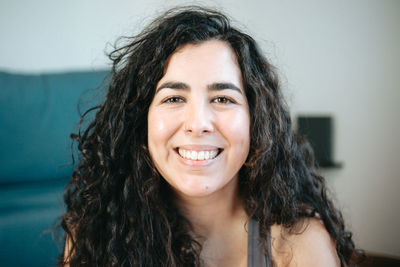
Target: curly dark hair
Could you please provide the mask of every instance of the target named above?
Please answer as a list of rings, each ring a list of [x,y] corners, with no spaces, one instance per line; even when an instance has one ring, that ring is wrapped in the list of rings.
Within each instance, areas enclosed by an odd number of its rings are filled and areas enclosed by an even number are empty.
[[[108,55],[113,62],[108,92],[104,103],[91,109],[97,111],[94,119],[81,131],[70,136],[79,144],[80,160],[65,191],[66,212],[61,219],[61,225],[72,245],[66,257],[60,256],[59,265],[67,262],[72,266],[201,266],[200,256],[201,246],[189,233],[192,225],[179,211],[171,198],[171,190],[154,166],[147,147],[147,114],[154,95],[157,82],[161,79],[168,59],[175,50],[185,44],[197,44],[209,40],[220,40],[230,45],[236,55],[241,72],[251,117],[250,134],[250,151],[246,162],[239,172],[239,187],[247,215],[259,222],[261,240],[270,266],[274,265],[269,242],[271,225],[278,224],[290,229],[306,217],[311,217],[318,213],[335,244],[342,266],[351,265],[351,256],[357,253],[350,232],[345,231],[342,215],[328,198],[324,180],[317,172],[317,167],[312,150],[306,141],[294,133],[289,112],[284,103],[276,71],[263,55],[253,38],[231,26],[228,17],[216,11],[201,7],[192,6],[171,9],[155,20],[139,34],[133,37],[124,37],[124,44]]]

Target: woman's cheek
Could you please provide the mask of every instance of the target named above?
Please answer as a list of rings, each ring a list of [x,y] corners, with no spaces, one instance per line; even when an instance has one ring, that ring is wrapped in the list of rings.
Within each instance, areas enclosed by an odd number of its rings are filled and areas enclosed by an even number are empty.
[[[149,113],[148,121],[149,129],[149,140],[156,144],[161,145],[165,145],[169,141],[171,137],[179,128],[179,113],[170,110],[155,108]]]
[[[245,110],[238,112],[233,112],[230,114],[227,113],[224,117],[220,119],[220,123],[221,129],[226,129],[223,131],[237,139],[247,140],[250,134],[249,135],[250,127],[250,119],[247,112],[246,114]]]

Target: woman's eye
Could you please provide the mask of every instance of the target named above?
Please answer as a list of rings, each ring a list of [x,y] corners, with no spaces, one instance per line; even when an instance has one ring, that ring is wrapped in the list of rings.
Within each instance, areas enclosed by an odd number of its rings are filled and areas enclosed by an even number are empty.
[[[212,101],[216,103],[227,104],[234,103],[231,99],[224,97],[217,97]]]
[[[170,97],[168,98],[162,102],[166,103],[179,103],[184,102],[182,98],[180,97]]]

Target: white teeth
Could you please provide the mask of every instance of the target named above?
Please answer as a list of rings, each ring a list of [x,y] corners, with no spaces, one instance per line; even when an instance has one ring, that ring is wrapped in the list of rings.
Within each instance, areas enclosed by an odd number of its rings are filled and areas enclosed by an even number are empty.
[[[180,155],[184,158],[185,158],[185,150],[179,148],[179,151],[178,151]]]
[[[212,151],[210,151],[210,156],[208,157],[212,158],[215,158],[217,156],[218,152],[219,151],[214,150]]]
[[[197,156],[198,160],[204,160],[204,151],[200,151]]]
[[[186,159],[197,160],[205,160],[212,159],[216,157],[218,153],[218,150],[214,150],[210,151],[209,150],[205,151],[192,151],[186,150],[179,148],[178,151],[180,156]]]

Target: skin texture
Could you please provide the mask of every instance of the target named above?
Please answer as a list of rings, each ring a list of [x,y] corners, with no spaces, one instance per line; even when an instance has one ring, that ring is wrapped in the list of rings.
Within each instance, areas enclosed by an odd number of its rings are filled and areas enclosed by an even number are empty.
[[[157,85],[156,93],[149,110],[148,117],[148,143],[151,156],[158,170],[180,197],[202,197],[218,193],[227,186],[236,186],[239,171],[246,159],[249,151],[250,137],[249,131],[250,119],[248,106],[241,79],[241,73],[232,50],[226,43],[219,41],[208,41],[199,45],[186,45],[173,54],[170,58],[164,75]],[[177,153],[178,147],[193,151],[217,149],[223,150],[216,158],[211,160],[195,161],[184,159]],[[234,88],[218,89],[211,89],[222,82],[232,84]],[[184,88],[170,88],[172,87],[186,87]]]
[[[316,218],[309,218],[297,223],[295,229],[297,233],[293,233],[293,229],[290,231],[281,226],[275,224],[271,228],[271,240],[272,254],[277,266],[277,267],[284,266],[292,267],[297,266],[308,266],[313,267],[322,266],[333,267],[340,266],[340,261],[336,251],[335,244],[320,219]]]

